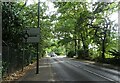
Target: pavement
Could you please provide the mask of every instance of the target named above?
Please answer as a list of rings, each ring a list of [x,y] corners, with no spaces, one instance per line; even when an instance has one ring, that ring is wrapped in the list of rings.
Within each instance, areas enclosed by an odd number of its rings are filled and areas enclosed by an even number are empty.
[[[53,79],[52,80],[51,68],[51,64],[49,63],[49,59],[48,58],[44,58],[40,60],[39,67],[39,74],[36,74],[36,67],[33,68],[33,69],[26,73],[27,74],[18,80],[19,81],[52,81]]]

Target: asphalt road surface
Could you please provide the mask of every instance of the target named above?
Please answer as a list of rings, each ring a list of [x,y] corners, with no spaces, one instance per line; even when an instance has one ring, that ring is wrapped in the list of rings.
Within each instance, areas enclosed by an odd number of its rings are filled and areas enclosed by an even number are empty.
[[[42,70],[41,68],[40,71],[40,72],[44,72],[42,71],[44,70],[45,73],[43,74],[47,73],[46,77],[44,74],[44,78],[48,78],[46,80],[41,77],[39,77],[43,75],[41,75],[37,77],[32,76],[35,78],[38,78],[37,81],[53,81],[51,82],[60,81],[72,81],[70,82],[78,81],[82,83],[83,81],[87,81],[89,82],[91,81],[95,83],[99,82],[106,83],[120,83],[120,71],[111,69],[105,68],[98,66],[87,63],[82,62],[69,59],[64,57],[65,58],[59,57],[48,57],[50,58],[45,58],[42,60],[42,64],[40,64],[40,68],[44,67],[48,67],[48,68]],[[28,78],[28,77],[30,78],[32,77],[27,76],[25,78],[24,76],[24,80]]]
[[[98,66],[92,65],[88,63],[85,63],[78,61],[71,60],[67,58],[50,58],[51,67],[52,67],[53,80],[68,81],[113,81],[120,82],[120,72],[118,71],[113,70],[105,68],[100,67]]]

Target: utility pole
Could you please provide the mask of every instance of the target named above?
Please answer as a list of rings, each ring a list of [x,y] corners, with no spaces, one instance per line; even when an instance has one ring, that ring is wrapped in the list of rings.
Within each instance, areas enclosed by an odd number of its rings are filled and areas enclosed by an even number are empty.
[[[39,59],[38,46],[39,44],[37,42],[37,59],[36,70],[36,74],[39,74]],[[38,0],[38,28],[40,28],[40,0]]]

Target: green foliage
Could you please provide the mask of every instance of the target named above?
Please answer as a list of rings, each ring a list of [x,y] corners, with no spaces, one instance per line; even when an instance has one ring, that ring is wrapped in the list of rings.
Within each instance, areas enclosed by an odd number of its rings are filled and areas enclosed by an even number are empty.
[[[19,8],[18,10],[17,7],[20,8],[18,7],[22,7],[21,6],[15,3],[10,2],[12,3],[3,2],[2,5],[2,20],[3,18],[2,23],[2,35],[4,35],[3,40],[8,42],[12,42],[12,43],[16,44],[17,47],[18,42],[21,43],[22,41],[22,36],[21,32],[22,28],[22,18],[20,18],[18,12],[19,12]]]
[[[75,56],[75,52],[73,51],[69,51],[67,55],[67,57],[72,58]]]
[[[120,51],[119,51],[115,49],[111,50],[108,52],[113,56],[115,57],[113,58],[120,58]]]
[[[85,54],[83,49],[79,50],[77,50],[77,53],[78,57],[76,58],[80,59],[84,59],[85,58],[84,55],[85,57],[84,53]]]
[[[37,8],[38,10],[38,6],[37,4],[27,5],[26,7],[26,4],[22,2],[14,3],[16,2],[2,2],[2,32],[3,38],[2,40],[7,44],[9,48],[13,48],[17,51],[9,51],[3,50],[5,51],[2,51],[7,53],[3,55],[6,56],[12,56],[13,58],[13,59],[10,63],[8,60],[8,63],[4,57],[3,60],[3,65],[5,72],[3,71],[4,73],[7,72],[8,65],[16,71],[16,69],[19,68],[23,67],[21,65],[22,58],[23,53],[22,53],[24,48],[25,48],[24,65],[29,65],[29,63],[35,61],[36,59],[36,44],[32,44],[30,43],[24,44],[23,39],[24,33],[23,35],[23,30],[25,30],[27,28],[37,28],[38,24],[38,13]],[[48,38],[52,37],[51,34],[51,28],[50,30],[51,23],[49,19],[49,15],[48,17],[45,13],[47,9],[47,7],[44,2],[41,2],[40,5],[40,26],[41,30],[40,34],[39,51],[39,55],[41,56],[45,54],[45,49],[48,42],[46,42],[50,40]],[[15,66],[10,65],[13,64],[13,61],[15,64]],[[17,66],[17,68],[16,67],[15,68],[16,64]],[[10,59],[10,57],[7,58]],[[3,45],[4,47],[4,44]]]
[[[118,4],[113,2],[111,3],[97,2],[93,4],[85,2],[54,2],[56,9],[58,6],[58,8],[57,12],[51,15],[47,15],[45,14],[48,8],[44,2],[40,2],[40,34],[39,51],[41,56],[45,55],[46,51],[50,52],[52,51],[59,55],[61,54],[65,54],[65,50],[66,52],[68,57],[72,57],[76,55],[77,54],[75,54],[77,50],[78,58],[86,58],[96,56],[95,58],[98,58],[98,60],[101,60],[101,58],[105,58],[105,55],[109,55],[109,51],[115,58],[119,58],[120,52],[116,50],[108,51],[115,47],[116,49],[116,44],[117,38],[116,33],[117,27],[114,22],[110,20],[110,15],[115,12],[118,8]],[[37,28],[37,24],[38,20],[37,15],[38,14],[37,9],[38,8],[37,4],[34,4],[26,6],[24,3],[4,2],[2,4],[2,29],[3,41],[5,41],[8,45],[17,49],[21,49],[23,48],[22,41],[23,35],[23,31],[26,27],[30,28],[32,27]],[[25,49],[30,52],[27,52],[27,55],[29,55],[29,53],[33,53],[34,57],[36,54],[36,45],[32,44],[26,44]],[[4,64],[7,68],[8,63],[4,63]],[[91,48],[88,46],[92,45],[92,47]],[[30,57],[30,56],[26,56],[26,58]],[[96,48],[93,47],[97,46],[96,47]]]
[[[80,50],[79,54],[80,53],[81,55],[84,50],[84,57],[89,57],[93,56],[98,57],[104,59],[106,54],[107,56],[108,54],[108,50],[115,47],[112,43],[117,41],[115,35],[116,31],[114,30],[118,28],[116,27],[114,22],[110,20],[110,15],[116,11],[117,11],[118,7],[118,4],[113,2],[114,3],[95,2],[97,3],[91,4],[92,3],[76,2],[73,3],[69,2],[65,2],[59,3],[61,2],[55,2],[55,7],[58,7],[58,11],[56,12],[60,15],[57,17],[57,21],[55,24],[56,26],[54,27],[55,33],[54,31],[55,37],[59,39],[59,44],[64,45],[67,51],[68,51],[71,49],[76,50],[83,49],[83,51]],[[96,46],[97,46],[96,50],[96,54],[95,55],[94,50],[90,52],[89,45],[94,44],[93,47]],[[90,48],[93,49],[95,48]]]
[[[65,38],[61,40],[57,43],[60,44],[64,45],[72,41],[72,38]]]

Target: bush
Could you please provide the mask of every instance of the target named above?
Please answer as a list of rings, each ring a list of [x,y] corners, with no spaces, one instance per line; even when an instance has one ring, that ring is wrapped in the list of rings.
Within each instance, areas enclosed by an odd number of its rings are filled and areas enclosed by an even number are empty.
[[[114,49],[111,51],[108,52],[113,56],[115,57],[113,58],[120,58],[120,51]]]
[[[55,54],[57,54],[59,56],[61,53],[56,52]]]
[[[67,57],[73,58],[74,55],[75,57],[75,52],[73,51],[69,51],[67,55]]]
[[[78,57],[76,57],[80,59],[81,57],[81,59],[86,57],[84,55],[84,50],[82,49],[78,50],[77,49],[77,53]]]

